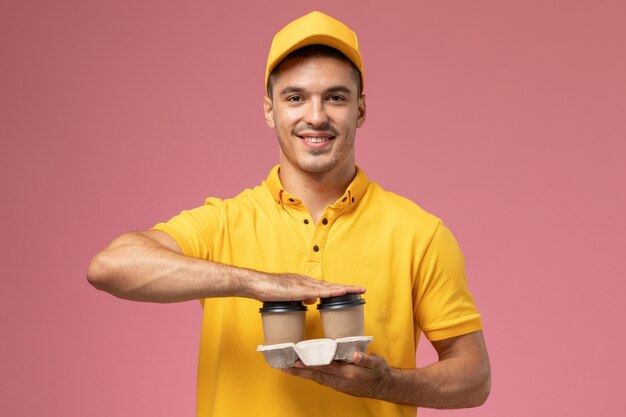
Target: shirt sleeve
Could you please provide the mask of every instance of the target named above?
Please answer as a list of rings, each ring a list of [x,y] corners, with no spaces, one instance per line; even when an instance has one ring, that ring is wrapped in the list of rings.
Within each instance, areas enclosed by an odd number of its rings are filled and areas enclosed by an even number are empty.
[[[184,255],[208,260],[212,260],[215,239],[222,229],[223,208],[223,204],[220,199],[212,198],[208,198],[204,205],[190,210],[183,211],[166,222],[155,225],[152,229],[163,231],[172,237],[178,244]]]
[[[430,341],[441,340],[458,336],[482,329],[481,319],[467,286],[465,272],[465,261],[460,249],[453,235],[443,223],[439,222],[428,247],[425,252],[419,267],[417,281],[416,301],[414,305],[414,314],[416,323]]]

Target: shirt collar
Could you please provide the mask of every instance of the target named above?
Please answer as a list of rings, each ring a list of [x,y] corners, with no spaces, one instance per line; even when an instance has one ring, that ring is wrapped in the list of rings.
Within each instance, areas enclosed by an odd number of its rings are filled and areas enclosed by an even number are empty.
[[[332,206],[334,208],[349,208],[357,205],[361,200],[365,194],[370,182],[364,172],[357,166],[356,169],[356,175],[343,194]],[[301,204],[301,200],[284,189],[279,177],[279,173],[280,165],[276,165],[271,170],[265,182],[276,202],[281,205],[294,206]]]

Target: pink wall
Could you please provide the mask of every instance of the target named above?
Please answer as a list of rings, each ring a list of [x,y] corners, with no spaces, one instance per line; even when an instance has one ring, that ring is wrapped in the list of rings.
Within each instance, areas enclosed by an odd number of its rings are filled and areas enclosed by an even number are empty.
[[[258,182],[278,159],[274,133],[265,127],[261,111],[264,61],[272,34],[287,21],[313,9],[295,2],[143,1],[53,1],[4,0],[0,17],[0,169],[2,274],[0,280],[0,413],[4,416],[192,416],[194,407],[195,367],[200,317],[197,302],[165,306],[121,301],[89,288],[84,276],[91,255],[122,231],[145,228],[186,208],[201,204],[206,195],[226,197]],[[626,407],[623,391],[624,295],[626,108],[626,8],[622,1],[362,1],[319,1],[315,7],[345,21],[359,33],[365,59],[369,117],[358,138],[358,161],[368,174],[388,189],[404,194],[444,219],[454,231],[466,255],[471,289],[484,316],[485,332],[492,359],[494,382],[491,398],[482,409],[446,412],[423,410],[421,416],[619,416]],[[431,348],[425,343],[418,352],[420,364],[435,359]]]

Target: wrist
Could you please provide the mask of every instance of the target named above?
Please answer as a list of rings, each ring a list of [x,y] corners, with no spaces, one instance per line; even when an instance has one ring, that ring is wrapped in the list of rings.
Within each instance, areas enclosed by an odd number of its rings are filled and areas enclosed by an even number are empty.
[[[203,261],[205,266],[205,280],[207,293],[204,297],[247,297],[252,298],[250,295],[250,284],[253,280],[249,279],[248,276],[251,271],[244,269],[212,261]]]
[[[375,393],[375,398],[381,400],[394,402],[393,395],[397,390],[400,370],[390,367],[388,367],[384,372],[376,394]]]
[[[381,386],[377,399],[400,404],[405,404],[415,406],[422,406],[421,402],[422,398],[421,396],[422,392],[425,388],[424,383],[424,374],[420,368],[414,369],[402,369],[389,367],[385,373],[384,382]]]
[[[234,296],[261,300],[260,286],[258,285],[265,279],[265,274],[258,271],[243,268],[233,267],[233,272],[231,275],[231,280],[233,291],[232,297]]]

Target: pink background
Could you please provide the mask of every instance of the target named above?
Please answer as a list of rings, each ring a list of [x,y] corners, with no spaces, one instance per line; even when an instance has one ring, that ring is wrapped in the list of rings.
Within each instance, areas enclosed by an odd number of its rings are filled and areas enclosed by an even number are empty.
[[[90,257],[116,235],[127,230],[144,229],[185,209],[201,204],[205,196],[229,197],[261,180],[277,160],[276,139],[261,117],[265,57],[274,32],[288,21],[313,9],[312,3],[239,1],[49,1],[3,0],[0,15],[0,204],[2,273],[0,284],[0,413],[4,416],[193,416],[196,360],[200,320],[199,304],[160,305],[125,302],[91,289],[84,277]],[[487,405],[477,410],[443,411],[421,410],[420,416],[621,416],[626,406],[624,393],[625,204],[626,110],[626,8],[623,1],[362,1],[318,1],[314,7],[342,19],[359,33],[364,55],[369,117],[357,140],[359,165],[385,188],[405,195],[445,220],[456,235],[467,258],[470,287],[481,310],[493,368],[493,390]],[[431,346],[424,342],[418,353],[420,365],[435,359]]]

